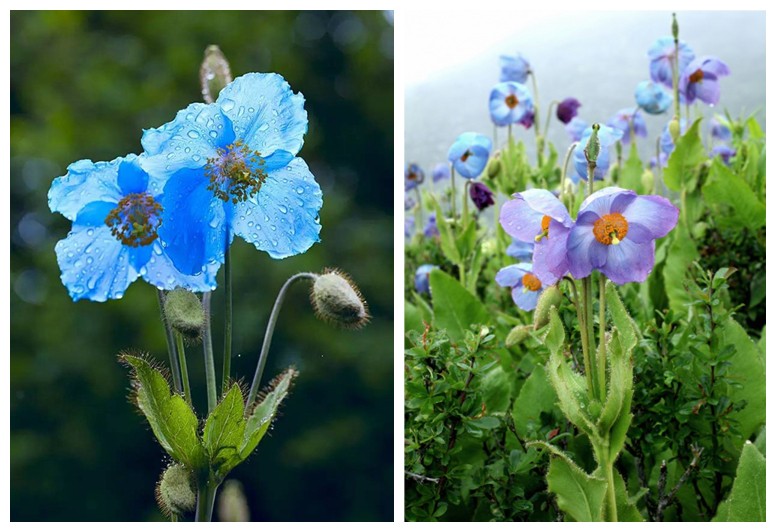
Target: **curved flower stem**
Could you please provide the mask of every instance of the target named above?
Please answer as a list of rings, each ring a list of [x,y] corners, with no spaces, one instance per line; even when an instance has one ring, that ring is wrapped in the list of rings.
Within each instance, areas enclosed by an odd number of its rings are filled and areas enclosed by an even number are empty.
[[[600,393],[600,398],[603,403],[606,398],[606,356],[605,333],[606,324],[605,317],[606,302],[605,295],[606,276],[601,272],[599,272],[599,336],[598,359],[598,377]]]
[[[195,520],[197,522],[208,522],[212,521],[212,515],[216,493],[218,486],[212,481],[208,479],[198,481],[198,487]]]
[[[231,360],[232,356],[232,327],[233,315],[232,292],[232,282],[231,253],[228,244],[225,253],[225,262],[224,266],[225,274],[225,307],[224,340],[222,388],[221,391],[222,395],[226,393],[229,385]],[[206,315],[209,320],[209,314]]]
[[[297,280],[306,279],[312,280],[316,279],[317,275],[309,272],[302,272],[294,275],[288,278],[281,288],[276,299],[270,315],[264,337],[262,346],[255,373],[248,397],[247,404],[249,408],[254,402],[259,390],[260,381],[265,367],[269,349],[277,320],[281,308],[286,294],[291,285]]]
[[[471,185],[471,179],[467,179],[464,184],[463,190],[462,207],[462,227],[465,228],[468,222],[469,218],[468,196],[469,192],[469,188]]]
[[[419,185],[414,189],[417,197],[418,213],[418,220],[416,223],[416,232],[420,234],[423,230],[423,221],[424,223],[423,213],[422,196],[420,192]]]
[[[212,292],[204,292],[202,302],[206,317],[203,334],[203,348],[205,367],[208,402],[208,413],[212,412],[217,404],[216,381],[214,363],[210,315],[211,302]]]
[[[548,107],[548,110],[546,119],[545,124],[544,135],[546,136],[548,131],[551,120],[552,112],[553,107],[559,105],[560,102],[556,100],[553,100]]]
[[[539,121],[536,116],[534,123],[534,126],[536,137],[537,164],[541,167],[543,163],[544,140],[541,132],[539,128]],[[538,88],[534,72],[531,70],[529,73],[532,81],[534,104],[535,110],[538,111],[540,107],[538,96]],[[538,112],[535,113],[538,115]]]
[[[172,329],[167,321],[164,312],[164,296],[162,290],[157,289],[157,293],[161,316],[162,323],[165,329],[166,341],[170,363],[173,382],[176,393],[181,394],[183,390],[181,380],[181,374],[178,362],[174,335]]]
[[[177,346],[177,351],[183,384],[183,392],[186,400],[191,407],[192,403],[192,399],[186,360],[184,344],[182,335],[176,332],[175,335]]]
[[[560,200],[567,208],[570,214],[571,212],[571,206],[565,204],[566,185],[567,169],[569,162],[574,150],[579,142],[573,142],[567,151],[562,169],[561,187]]]
[[[454,220],[456,213],[456,209],[455,202],[456,204],[455,185],[455,167],[451,162],[451,215]]]
[[[600,389],[601,383],[597,382],[598,380],[594,372],[596,371],[596,358],[593,317],[593,302],[592,273],[583,279],[583,298],[585,319],[584,320],[584,325],[586,329],[586,339],[587,347],[590,359],[590,367],[592,386],[590,390],[591,397],[600,397]],[[593,183],[594,179],[595,163],[588,163],[587,172],[588,196],[593,195]]]

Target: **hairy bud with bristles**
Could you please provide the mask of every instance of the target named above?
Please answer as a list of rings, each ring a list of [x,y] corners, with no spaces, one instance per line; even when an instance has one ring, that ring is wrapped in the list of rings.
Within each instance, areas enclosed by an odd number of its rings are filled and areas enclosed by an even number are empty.
[[[232,77],[229,64],[225,56],[217,45],[209,45],[205,51],[203,61],[200,68],[200,79],[203,98],[206,103],[213,103],[217,98],[221,90],[232,81]]]
[[[174,463],[163,472],[160,480],[157,485],[156,494],[157,501],[162,511],[168,516],[173,514],[180,515],[194,510],[196,499],[193,483],[193,477],[190,471],[184,466],[180,464]]]
[[[193,293],[183,289],[178,288],[166,294],[164,301],[164,313],[168,324],[190,341],[200,338],[206,319],[205,313],[200,299]]]
[[[543,291],[539,297],[534,313],[534,329],[537,330],[549,323],[550,315],[550,311],[553,307],[558,308],[562,302],[563,296],[557,285],[551,285]]]
[[[337,270],[330,270],[316,277],[311,290],[311,302],[319,319],[348,328],[358,328],[366,324],[369,319],[368,308],[359,290],[348,276]]]

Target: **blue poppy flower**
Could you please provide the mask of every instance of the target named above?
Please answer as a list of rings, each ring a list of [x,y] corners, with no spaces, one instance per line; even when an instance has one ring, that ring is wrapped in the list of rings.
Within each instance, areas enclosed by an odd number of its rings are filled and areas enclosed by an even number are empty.
[[[495,280],[500,286],[511,288],[512,297],[517,306],[523,310],[528,311],[533,310],[536,306],[539,296],[544,288],[541,282],[532,272],[532,264],[525,262],[503,267],[496,275]]]
[[[430,293],[430,272],[439,267],[437,266],[429,264],[423,264],[416,271],[414,279],[415,284],[415,288],[418,293]]]
[[[732,136],[731,125],[727,119],[718,115],[714,115],[710,120],[711,135],[713,139],[719,140],[723,142],[727,142],[731,140]]]
[[[578,117],[573,117],[569,122],[564,128],[571,138],[572,142],[577,142],[581,140],[583,134],[590,126],[587,122]]]
[[[729,166],[730,162],[730,159],[736,155],[736,150],[729,146],[722,144],[714,147],[710,152],[710,157],[714,157],[719,156],[725,164]]]
[[[616,142],[622,138],[623,133],[618,129],[601,125],[598,134],[600,146],[600,151],[596,163],[596,167],[594,173],[594,180],[603,180],[610,166],[610,147]],[[593,131],[591,126],[584,131],[583,135],[575,149],[573,154],[576,173],[571,173],[570,177],[575,184],[581,179],[587,181],[587,160],[584,153],[584,150]]]
[[[408,215],[405,217],[404,228],[405,238],[408,238],[412,236],[415,230],[415,219],[413,215]]]
[[[88,299],[101,302],[121,298],[129,285],[141,276],[149,283],[161,289],[169,290],[180,287],[193,291],[212,291],[216,286],[217,263],[198,263],[195,275],[184,275],[174,266],[164,241],[160,237],[168,215],[162,206],[165,179],[147,174],[141,167],[141,158],[131,154],[108,162],[78,161],[70,165],[66,175],[54,179],[48,194],[49,209],[53,212],[58,212],[73,222],[71,232],[55,246],[62,281],[73,300]]]
[[[631,127],[636,136],[647,137],[646,123],[642,115],[638,113],[638,109],[630,108],[628,109],[622,109],[617,112],[615,116],[608,121],[606,125],[623,132],[622,142],[627,145],[630,141]]]
[[[250,73],[237,78],[222,90],[214,104],[195,103],[178,112],[174,120],[158,128],[144,131],[142,144],[148,156],[144,165],[149,173],[168,177],[162,204],[168,216],[159,231],[176,266],[184,273],[196,273],[203,263],[211,261],[223,262],[225,252],[236,234],[277,260],[304,252],[318,241],[321,227],[318,216],[322,203],[322,191],[302,158],[294,157],[301,148],[307,127],[307,115],[302,94],[294,94],[286,81],[278,74]]]
[[[439,163],[433,168],[432,175],[432,179],[434,183],[438,182],[438,181],[450,178],[450,169],[448,164],[443,163]]]
[[[436,221],[436,214],[432,214],[428,216],[428,220],[424,229],[424,237],[429,238],[436,237],[440,235],[438,227]]]
[[[520,54],[514,57],[502,55],[500,58],[501,68],[500,81],[504,82],[509,81],[514,81],[520,83],[525,83],[527,79],[528,75],[531,71],[529,62]]]
[[[530,261],[534,251],[534,242],[524,242],[512,236],[512,243],[507,247],[506,252],[507,255],[516,259],[522,262]]]
[[[650,61],[650,75],[652,80],[671,88],[673,87],[672,72],[673,61],[677,50],[673,37],[668,36],[659,38],[648,50],[648,54]],[[678,44],[678,54],[679,72],[681,73],[690,62],[695,58],[695,54],[689,45],[681,39]]]
[[[634,95],[638,106],[642,108],[649,114],[660,114],[666,111],[671,105],[673,101],[673,96],[665,89],[660,85],[652,81],[643,81],[638,84]]]
[[[460,135],[452,145],[448,152],[448,160],[453,163],[455,170],[463,177],[469,179],[478,177],[486,167],[492,146],[491,140],[487,137],[478,133],[472,132],[467,132]]]
[[[525,118],[527,113],[532,112],[533,108],[533,99],[530,92],[526,86],[520,83],[514,82],[503,82],[496,85],[491,91],[489,101],[489,106],[491,118],[494,123],[499,126],[505,126],[511,124],[520,122]]]
[[[719,102],[720,92],[719,78],[730,74],[730,70],[726,63],[715,57],[707,56],[695,59],[684,68],[679,79],[679,90],[683,103],[692,104],[696,98],[710,105],[715,105]]]
[[[424,181],[425,174],[421,167],[415,163],[411,163],[406,167],[404,176],[405,178],[405,191],[414,189]]]

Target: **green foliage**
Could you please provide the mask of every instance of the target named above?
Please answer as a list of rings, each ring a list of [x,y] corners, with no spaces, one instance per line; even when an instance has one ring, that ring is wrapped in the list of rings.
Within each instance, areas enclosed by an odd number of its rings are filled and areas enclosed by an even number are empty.
[[[716,208],[719,214],[715,221],[722,229],[732,227],[743,227],[754,231],[765,226],[765,203],[757,198],[755,193],[744,178],[734,173],[718,159],[712,161],[708,179],[702,189],[704,198],[711,208]]]
[[[556,495],[559,508],[567,514],[567,516],[578,522],[603,521],[603,504],[607,489],[607,482],[603,479],[587,474],[572,461],[562,453],[555,451],[550,461],[550,465],[547,477],[548,488]]]
[[[490,322],[488,313],[480,301],[463,287],[454,279],[440,270],[433,270],[430,274],[430,284],[431,292],[434,303],[434,326],[438,329],[446,329],[452,340],[460,340],[472,324],[480,324]]]
[[[746,442],[743,448],[737,469],[734,483],[729,496],[719,507],[717,514],[712,521],[739,522],[766,522],[766,459],[751,442]]]
[[[203,442],[208,454],[211,468],[219,479],[224,478],[229,471],[243,460],[238,450],[245,432],[245,418],[244,403],[242,393],[238,385],[234,384],[210,414],[205,423],[203,434]]]
[[[639,193],[644,193],[645,191],[642,185],[642,176],[644,172],[643,164],[640,160],[636,143],[631,143],[630,153],[619,174],[618,186],[627,189],[633,190]]]
[[[699,128],[701,119],[697,119],[684,134],[677,139],[674,150],[669,157],[667,165],[663,174],[663,179],[669,190],[678,191],[684,187],[689,191],[693,191],[697,183],[696,179],[697,167],[706,160],[707,154],[700,137]]]

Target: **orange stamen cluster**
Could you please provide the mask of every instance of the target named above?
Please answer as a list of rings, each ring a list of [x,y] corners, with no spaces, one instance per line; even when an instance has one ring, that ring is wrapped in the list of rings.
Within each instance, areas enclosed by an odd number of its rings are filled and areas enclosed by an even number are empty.
[[[460,159],[462,162],[466,162],[469,157],[470,155],[471,157],[472,153],[470,150],[466,150],[462,155]]]
[[[621,213],[610,213],[603,216],[594,223],[593,230],[594,235],[597,241],[605,245],[618,244],[624,239],[628,232],[628,222]]]
[[[689,81],[692,83],[696,83],[704,79],[704,74],[702,70],[698,69],[689,76]]]
[[[208,159],[205,169],[205,174],[210,182],[207,188],[212,191],[215,196],[224,201],[230,201],[235,204],[245,200],[258,193],[267,176],[263,169],[264,160],[258,152],[252,151],[240,140],[223,148],[218,148],[216,156]]]
[[[530,273],[526,273],[522,278],[522,283],[523,287],[529,291],[537,291],[541,289],[541,282],[534,274]]]
[[[542,231],[535,237],[535,242],[540,242],[544,237],[549,238],[549,228],[552,218],[546,215],[544,215],[541,221],[541,227]]]
[[[132,247],[137,247],[149,245],[158,238],[158,229],[162,222],[161,216],[162,208],[149,193],[132,193],[121,199],[116,208],[109,213],[105,220],[105,224],[111,228],[111,234],[125,245]]]
[[[507,106],[511,109],[513,109],[519,104],[519,100],[516,95],[510,94],[505,98],[505,102]]]

